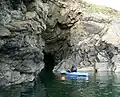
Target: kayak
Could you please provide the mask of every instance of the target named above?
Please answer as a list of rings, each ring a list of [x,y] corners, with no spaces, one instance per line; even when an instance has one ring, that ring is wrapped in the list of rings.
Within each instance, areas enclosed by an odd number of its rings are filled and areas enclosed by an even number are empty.
[[[88,73],[80,72],[62,72],[61,74],[69,75],[80,76],[88,77],[89,74]]]
[[[80,78],[88,80],[89,73],[88,75],[88,73],[80,72],[65,72],[67,71],[63,72],[60,74],[65,75],[70,78],[75,79],[82,79]]]

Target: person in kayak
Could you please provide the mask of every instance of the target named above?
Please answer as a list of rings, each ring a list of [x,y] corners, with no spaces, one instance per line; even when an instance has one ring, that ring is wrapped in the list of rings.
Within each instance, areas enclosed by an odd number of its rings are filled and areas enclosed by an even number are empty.
[[[76,66],[72,66],[71,71],[72,72],[77,72],[77,67]]]

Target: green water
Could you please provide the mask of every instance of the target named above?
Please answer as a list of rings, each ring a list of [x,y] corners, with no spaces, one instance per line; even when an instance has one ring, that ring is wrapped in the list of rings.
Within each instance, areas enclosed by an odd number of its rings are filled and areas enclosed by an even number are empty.
[[[59,76],[57,76],[51,73],[42,73],[42,75],[41,79],[39,78],[33,83],[25,85],[19,85],[12,87],[11,87],[4,89],[0,89],[0,97],[120,97],[120,74],[113,74],[109,72],[102,72],[100,73],[94,74],[90,73],[89,79],[87,81],[85,80],[67,80],[63,81],[58,79],[60,79]]]

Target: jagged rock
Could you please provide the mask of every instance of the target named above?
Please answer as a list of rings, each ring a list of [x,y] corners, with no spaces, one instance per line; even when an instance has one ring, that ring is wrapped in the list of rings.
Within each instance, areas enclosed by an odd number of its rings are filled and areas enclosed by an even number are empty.
[[[106,33],[107,34],[103,36],[102,39],[103,40],[107,42],[108,43],[115,45],[115,46],[119,45],[120,41],[119,42],[120,38],[119,33],[120,33],[119,29],[120,25],[120,20],[119,19],[117,20],[113,20],[111,25]]]
[[[113,64],[114,62],[114,71],[116,72],[120,72],[120,55],[118,53],[116,56],[115,54],[113,58],[112,59]]]
[[[110,64],[107,62],[98,62],[100,63],[96,63],[96,68],[98,72],[101,71],[111,71]]]
[[[0,20],[0,22],[2,26],[0,26],[0,71],[0,85],[6,86],[7,85],[12,85],[21,83],[26,82],[33,81],[35,77],[44,67],[44,61],[43,63],[44,56],[42,51],[43,51],[45,44],[44,40],[43,39],[40,34],[46,29],[46,23],[45,25],[47,14],[47,5],[45,4],[40,0],[30,2],[24,2],[20,0],[12,2],[15,4],[12,4],[11,0],[9,1],[11,2],[7,2],[4,0],[4,2],[9,3],[3,6],[5,7],[1,9],[0,14],[2,16]],[[34,9],[28,9],[29,8],[28,6],[34,7]],[[13,6],[18,6],[15,8],[13,8]],[[24,11],[21,9],[23,9],[23,5],[24,7]],[[26,8],[27,10],[25,11]],[[4,14],[2,13],[5,12]]]
[[[21,11],[17,10],[13,10],[11,11],[10,12],[12,21],[17,20],[23,20],[24,19],[24,15]]]
[[[110,17],[105,15],[101,13],[102,14],[98,13],[86,13],[83,15],[83,19],[81,20],[86,21],[92,21],[98,23],[106,23],[107,21],[107,23],[111,22]]]
[[[18,32],[23,31],[30,30],[32,29],[28,26],[30,23],[30,21],[19,21],[21,20],[13,22],[12,22],[8,25],[5,26],[9,29],[11,30],[9,31],[13,31],[16,32],[14,31]],[[29,28],[28,29],[28,27],[29,27]]]
[[[62,29],[66,29],[72,27],[76,22],[80,20],[80,16],[82,15],[82,11],[81,13],[80,9],[77,9],[73,10],[68,11],[68,13],[64,14],[64,15],[59,17],[58,21],[59,25]]]
[[[100,62],[109,62],[109,59],[108,59],[106,54],[103,52],[99,52],[97,56]]]
[[[3,25],[4,25],[10,22],[11,20],[11,15],[6,11],[1,9],[0,14],[0,24]]]
[[[105,37],[108,36],[111,30],[111,24],[112,22],[112,26],[117,25],[118,28],[119,22],[115,23],[112,17],[98,12],[99,13],[91,12],[86,11],[85,13],[84,11],[80,14],[82,14],[78,21],[76,21],[74,25],[70,26],[63,25],[66,24],[69,24],[70,22],[71,24],[72,20],[67,19],[65,18],[70,15],[67,15],[69,11],[67,10],[72,9],[73,6],[77,9],[81,8],[81,10],[85,10],[82,5],[82,0],[80,3],[76,0],[76,2],[70,1],[69,0],[65,2],[67,6],[68,3],[69,5],[72,7],[65,11],[65,13],[62,9],[62,17],[57,17],[59,18],[63,18],[58,22],[62,22],[64,23],[60,23],[61,29],[62,31],[62,28],[67,29],[69,29],[70,36],[69,41],[67,41],[71,49],[69,54],[67,55],[65,60],[60,61],[59,65],[61,66],[62,70],[70,69],[72,65],[80,66],[82,68],[93,67],[94,69],[98,69],[98,71],[114,71],[115,68],[114,61],[112,61],[112,59],[115,55],[119,55],[116,45],[111,43],[112,42],[108,42],[109,40],[109,39]],[[58,65],[56,67],[59,72],[61,70]],[[71,5],[69,4],[73,4],[74,5]],[[73,16],[76,15],[75,13]],[[64,17],[65,14],[66,17]],[[116,38],[115,36],[114,39]],[[77,5],[76,3],[77,1]],[[64,7],[66,8],[68,7]],[[69,23],[68,22],[68,21],[69,20]],[[103,66],[104,64],[104,68]],[[81,7],[78,7],[79,6]],[[67,66],[68,65],[70,66]]]
[[[94,21],[84,21],[83,24],[83,28],[85,32],[85,33],[92,34],[97,34],[101,32],[104,28],[105,24],[93,22]]]
[[[0,37],[6,37],[7,36],[8,38],[11,34],[11,33],[8,29],[3,26],[0,25]]]
[[[81,68],[91,67],[99,71],[104,70],[108,70],[119,71],[118,60],[116,62],[114,58],[119,56],[119,37],[115,38],[111,40],[111,36],[113,36],[113,32],[119,34],[119,21],[115,21],[111,16],[105,15],[100,12],[88,12],[86,7],[90,8],[90,5],[86,4],[79,0],[32,0],[3,0],[0,7],[0,25],[1,23],[0,30],[0,71],[0,85],[4,85],[17,84],[24,82],[33,81],[35,77],[35,75],[39,73],[44,66],[45,63],[45,68],[52,70],[54,66],[56,70],[66,70],[70,69],[73,64]],[[101,67],[104,65],[104,68]],[[58,64],[58,66],[54,65]],[[60,64],[61,69],[59,67]]]
[[[37,13],[35,12],[27,12],[26,15],[26,19],[29,19],[27,20],[35,18]]]

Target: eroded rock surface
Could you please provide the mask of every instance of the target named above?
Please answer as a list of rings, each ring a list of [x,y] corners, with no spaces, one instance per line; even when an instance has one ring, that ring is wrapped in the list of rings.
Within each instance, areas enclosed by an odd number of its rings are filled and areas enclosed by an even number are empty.
[[[90,5],[80,0],[3,0],[0,4],[0,68],[0,85],[5,85],[18,84],[24,82],[33,81],[35,77],[41,70],[45,66],[48,71],[53,69],[57,71],[65,70],[69,70],[73,64],[81,68],[93,68],[93,70],[97,69],[99,71],[106,71],[106,70],[118,72],[120,71],[119,68],[120,67],[119,60],[120,49],[119,42],[119,27],[120,23],[118,19],[112,14],[117,14],[117,11],[113,12],[112,13],[112,9],[108,10],[109,14],[107,14],[100,12],[94,12],[96,11],[90,12],[90,8],[93,5]],[[111,17],[110,12],[112,15]]]
[[[63,60],[59,62],[59,66],[57,66],[56,65],[55,70],[59,71],[64,70],[69,70],[73,64],[81,68],[87,68],[85,69],[87,70],[88,67],[93,67],[93,72],[96,68],[99,71],[116,71],[117,73],[119,67],[116,61],[113,59],[114,57],[119,55],[119,36],[116,40],[116,38],[113,32],[117,32],[118,35],[119,25],[119,21],[115,22],[116,19],[115,19],[109,15],[103,14],[105,13],[90,12],[86,11],[84,6],[82,6],[86,3],[83,3],[78,0],[74,1],[71,1],[67,0],[69,1],[64,1],[64,4],[65,5],[69,4],[69,7],[71,7],[66,9],[72,10],[76,7],[81,10],[81,17],[77,20],[79,21],[74,22],[74,25],[70,26],[67,30],[69,31],[69,41],[67,41],[70,46],[70,51],[66,58],[62,59]],[[65,13],[69,10],[62,10],[61,13]],[[63,26],[64,24],[64,21],[62,21],[63,23],[59,23]],[[74,6],[73,6],[70,4],[71,2]],[[66,25],[68,25],[70,24],[66,23]],[[112,34],[108,34],[111,33],[112,30]],[[62,4],[63,4],[63,3],[61,0]],[[73,21],[71,20],[70,20],[71,22]],[[115,44],[116,42],[117,44],[117,45]],[[68,52],[68,47],[67,50]],[[67,22],[67,20],[65,21]],[[69,26],[65,26],[67,27]],[[81,70],[83,69],[79,69]]]
[[[43,63],[44,56],[42,52],[45,45],[44,41],[41,36],[41,33],[46,29],[46,25],[45,20],[46,22],[48,10],[47,9],[47,5],[40,0],[34,1],[36,0],[28,0],[30,1],[22,0],[12,0],[8,1],[2,0],[0,8],[1,8],[0,13],[0,54],[0,85],[5,85],[18,84],[24,82],[33,81],[37,73],[38,74],[44,66],[44,61]]]

